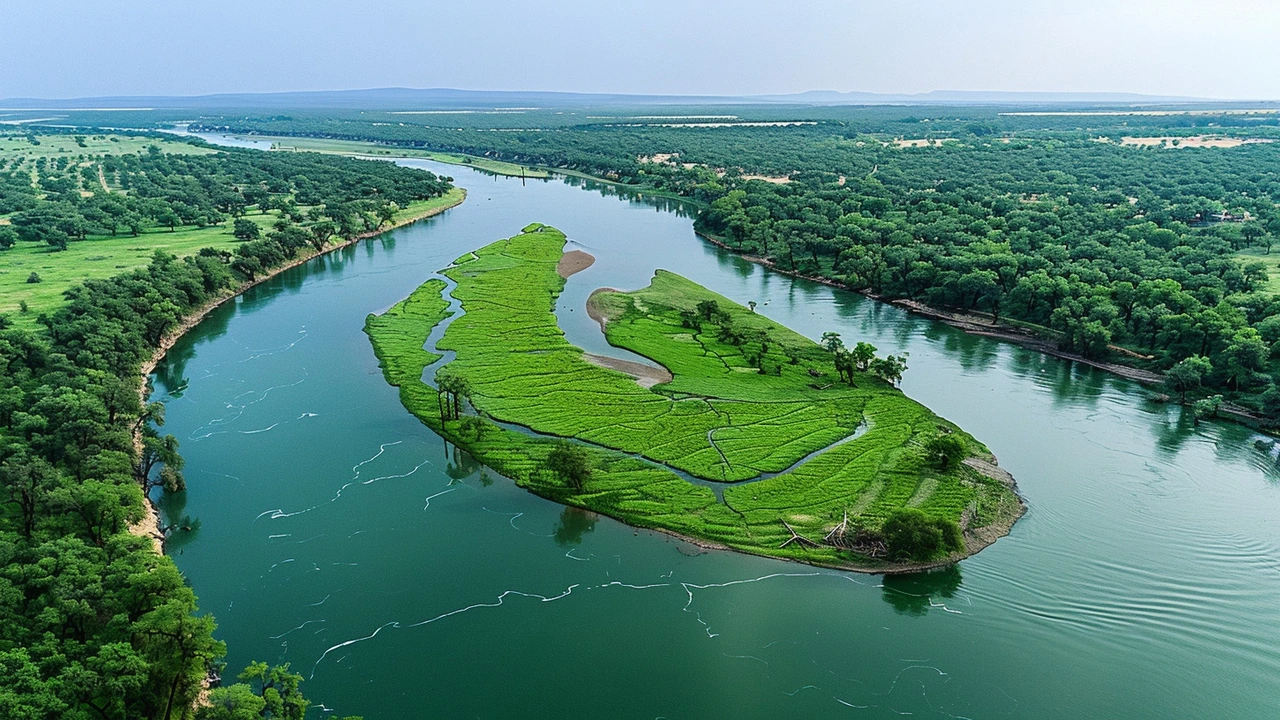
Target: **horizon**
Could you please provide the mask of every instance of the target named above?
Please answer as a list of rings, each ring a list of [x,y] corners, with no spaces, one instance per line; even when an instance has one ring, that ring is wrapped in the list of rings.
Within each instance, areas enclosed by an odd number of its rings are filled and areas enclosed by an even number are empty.
[[[939,0],[855,4],[803,0],[783,14],[769,4],[683,3],[663,0],[642,7],[596,6],[577,0],[556,0],[527,8],[483,0],[464,6],[425,7],[400,0],[375,0],[355,9],[335,0],[320,0],[304,10],[237,0],[214,7],[175,6],[150,0],[108,8],[83,0],[50,5],[28,4],[6,11],[7,36],[0,58],[11,71],[0,77],[0,98],[170,97],[403,87],[522,91],[648,95],[738,97],[826,92],[914,95],[933,92],[1032,93],[1114,93],[1249,101],[1280,97],[1280,62],[1268,48],[1280,21],[1280,7],[1258,0],[1234,0],[1215,4],[1209,17],[1203,4],[1184,0],[1084,0],[1066,8],[993,0],[960,7]],[[114,41],[89,64],[67,47],[98,48],[106,37]],[[58,43],[47,42],[49,28],[58,28]],[[670,72],[674,67],[698,67],[699,72]],[[537,27],[552,28],[544,34],[529,35]]]

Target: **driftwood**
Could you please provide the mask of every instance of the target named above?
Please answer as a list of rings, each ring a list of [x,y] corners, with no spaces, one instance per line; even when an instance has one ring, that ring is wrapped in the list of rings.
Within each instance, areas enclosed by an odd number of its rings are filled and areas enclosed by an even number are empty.
[[[820,547],[820,544],[802,536],[784,520],[781,521],[791,534],[791,537],[782,543],[778,548],[784,548],[792,542],[797,542],[803,545],[808,545],[815,548]]]

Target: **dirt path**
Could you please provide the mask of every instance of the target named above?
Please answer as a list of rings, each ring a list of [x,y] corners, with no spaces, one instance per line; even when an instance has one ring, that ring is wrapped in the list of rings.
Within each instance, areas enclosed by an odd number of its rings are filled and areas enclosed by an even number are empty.
[[[106,180],[103,168],[100,163],[97,167],[97,173],[99,181],[103,189],[106,194],[111,194],[112,192]]]

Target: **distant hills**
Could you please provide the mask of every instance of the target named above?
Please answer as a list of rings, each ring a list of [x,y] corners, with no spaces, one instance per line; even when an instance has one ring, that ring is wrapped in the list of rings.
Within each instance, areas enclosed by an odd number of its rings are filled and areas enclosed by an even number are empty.
[[[890,94],[859,92],[815,91],[792,94],[744,96],[686,95],[660,95],[447,89],[376,88],[370,89],[265,93],[234,93],[191,96],[124,96],[66,99],[14,98],[0,100],[0,109],[60,110],[141,108],[172,109],[331,109],[409,110],[431,108],[474,108],[596,106],[792,104],[800,105],[1014,105],[1186,104],[1216,102],[1239,102],[1190,97],[1123,93],[936,91],[914,94]]]

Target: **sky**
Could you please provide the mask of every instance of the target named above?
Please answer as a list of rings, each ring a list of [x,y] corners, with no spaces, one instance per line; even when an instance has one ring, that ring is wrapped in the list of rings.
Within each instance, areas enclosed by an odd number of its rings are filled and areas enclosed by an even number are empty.
[[[529,0],[525,2],[485,0],[216,0],[203,2],[136,0],[3,0],[0,13],[0,98],[54,98],[402,87],[666,94],[775,94],[819,90],[909,93],[943,90],[1070,92],[1127,92],[1235,99],[1280,99],[1280,3],[1273,0],[747,0]]]

